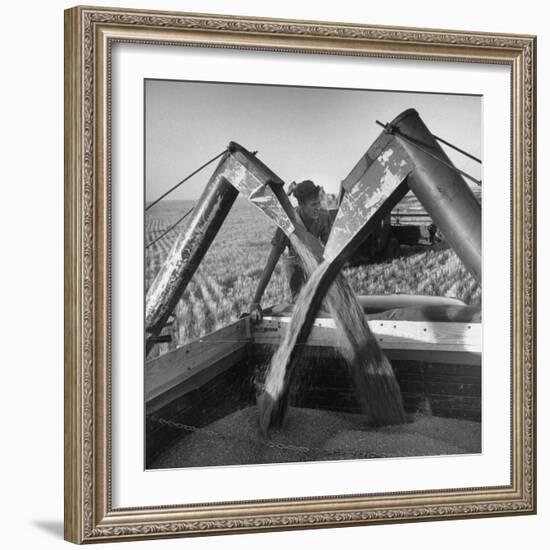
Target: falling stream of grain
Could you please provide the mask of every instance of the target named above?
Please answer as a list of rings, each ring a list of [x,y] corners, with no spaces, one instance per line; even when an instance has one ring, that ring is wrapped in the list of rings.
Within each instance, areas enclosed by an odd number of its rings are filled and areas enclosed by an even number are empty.
[[[379,346],[368,324],[364,313],[347,281],[339,274],[328,291],[326,302],[332,317],[335,321],[339,345],[342,354],[351,368],[363,408],[371,425],[397,424],[405,422],[405,417],[400,390],[394,375],[391,365]],[[299,362],[301,346],[298,339],[318,288],[330,265],[325,262],[319,263],[314,254],[294,233],[290,239],[301,260],[302,265],[309,278],[298,296],[290,324],[279,347],[271,360],[264,387],[265,395],[258,402],[260,409],[260,422],[265,431],[272,424],[280,423],[286,407],[286,397],[293,374]]]

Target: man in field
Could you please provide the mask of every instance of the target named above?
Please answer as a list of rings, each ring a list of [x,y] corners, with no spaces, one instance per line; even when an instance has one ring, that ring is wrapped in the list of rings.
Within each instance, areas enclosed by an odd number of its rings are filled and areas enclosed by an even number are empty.
[[[262,313],[260,305],[261,298],[279,259],[287,247],[287,253],[283,257],[284,264],[293,304],[299,292],[307,277],[299,265],[299,259],[288,238],[281,229],[278,227],[271,242],[272,248],[258,285],[253,301],[250,308],[251,316],[254,321],[261,321]],[[288,192],[296,197],[298,204],[296,210],[308,231],[325,245],[328,239],[332,223],[329,212],[321,207],[320,193],[321,187],[316,185],[309,179],[297,184],[292,183]]]

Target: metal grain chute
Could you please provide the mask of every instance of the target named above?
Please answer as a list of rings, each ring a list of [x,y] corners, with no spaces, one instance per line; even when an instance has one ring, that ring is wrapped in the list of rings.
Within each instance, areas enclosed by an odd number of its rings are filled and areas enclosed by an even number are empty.
[[[414,109],[408,109],[395,118],[373,144],[344,181],[342,187],[344,195],[325,250],[324,260],[341,265],[355,249],[380,223],[380,219],[390,212],[410,188],[462,261],[477,281],[481,282],[481,206],[471,190]]]
[[[251,153],[235,142],[231,142],[226,152],[210,178],[194,209],[185,230],[178,236],[165,262],[147,292],[145,313],[146,341],[146,354],[150,351],[181,297],[204,256],[218,232],[240,191],[254,204],[260,208],[286,232],[292,232],[294,227],[272,188],[281,190],[280,194],[284,195],[282,180]],[[289,203],[287,209],[294,213]]]
[[[235,161],[239,163],[240,169],[231,180],[236,189],[254,205],[273,221],[288,235],[294,232],[295,226],[292,220],[296,217],[293,209],[283,189],[284,182],[254,155],[235,142],[231,142],[229,148]]]
[[[352,251],[380,224],[380,220],[400,201],[409,190],[405,179],[414,168],[414,164],[399,142],[392,136],[382,135],[373,145],[343,183],[342,187],[345,192],[331,231],[324,253],[324,259],[330,263],[343,264]]]
[[[426,126],[415,109],[407,109],[386,126],[386,131],[396,138],[415,166],[408,179],[408,185],[464,264],[477,281],[481,283],[481,205],[463,177],[464,173],[457,169],[441,147],[435,137]]]

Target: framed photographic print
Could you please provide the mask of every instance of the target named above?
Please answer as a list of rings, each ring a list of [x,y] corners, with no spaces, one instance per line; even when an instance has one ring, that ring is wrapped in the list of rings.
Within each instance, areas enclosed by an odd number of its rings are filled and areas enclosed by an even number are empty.
[[[527,36],[103,8],[74,7],[65,12],[65,539],[77,543],[535,513],[535,92],[536,38]]]

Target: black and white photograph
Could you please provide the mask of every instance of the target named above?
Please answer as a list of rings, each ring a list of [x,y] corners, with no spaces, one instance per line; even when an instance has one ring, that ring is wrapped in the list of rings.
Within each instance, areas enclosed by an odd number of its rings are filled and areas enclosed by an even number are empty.
[[[151,79],[144,81],[144,346],[145,468],[151,470],[455,455],[474,455],[482,452],[482,274],[483,97],[476,95],[215,82]]]
[[[537,463],[543,451],[537,426],[544,403],[539,397],[537,321],[540,215],[538,207],[537,85],[540,21],[502,11],[508,22],[501,28],[493,10],[477,5],[453,11],[398,1],[395,5],[323,4],[249,4],[249,10],[185,2],[185,6],[68,6],[64,13],[64,90],[51,99],[63,103],[63,236],[64,296],[63,384],[54,385],[63,397],[63,462],[42,462],[31,486],[46,487],[55,468],[63,469],[64,539],[76,544],[199,538],[248,546],[286,544],[355,547],[360,539],[374,546],[399,545],[459,548],[497,540],[513,550],[523,546],[541,525]],[[28,296],[42,277],[40,252],[49,262],[50,244],[29,249],[16,242],[33,263],[31,270],[14,264]],[[51,401],[47,385],[9,384],[13,413],[22,412],[20,390],[32,389]],[[41,443],[33,437],[16,459],[42,460]],[[24,131],[25,159],[16,164],[15,183],[33,156]],[[25,229],[26,219],[12,201],[13,229]],[[29,343],[28,319],[15,325]],[[33,508],[49,508],[41,491]],[[47,205],[30,195],[25,205]],[[43,411],[33,397],[28,411]],[[36,471],[23,460],[26,477]],[[50,112],[45,97],[40,110]]]

